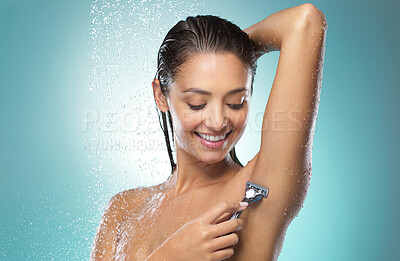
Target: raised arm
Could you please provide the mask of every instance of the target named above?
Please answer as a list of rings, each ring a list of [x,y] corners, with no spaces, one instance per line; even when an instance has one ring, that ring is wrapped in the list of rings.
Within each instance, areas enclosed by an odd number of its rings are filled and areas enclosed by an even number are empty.
[[[252,175],[252,181],[262,184],[270,188],[270,193],[263,207],[260,208],[266,218],[276,219],[282,226],[287,225],[300,210],[305,198],[311,175],[311,162],[313,138],[320,97],[327,25],[325,15],[313,5],[309,3],[282,10],[268,17],[256,24],[244,30],[258,46],[259,56],[271,50],[280,50],[280,55],[275,77],[264,114],[261,137],[261,145],[259,153],[255,157],[255,163]]]
[[[291,34],[294,29],[304,29],[306,21],[323,30],[323,35],[318,35],[321,37],[325,37],[325,33],[327,29],[327,25],[325,15],[313,5],[308,3],[305,4],[282,10],[271,15],[257,23],[243,30],[248,34],[252,41],[256,43],[258,54],[258,58],[268,52],[281,50],[282,42]]]

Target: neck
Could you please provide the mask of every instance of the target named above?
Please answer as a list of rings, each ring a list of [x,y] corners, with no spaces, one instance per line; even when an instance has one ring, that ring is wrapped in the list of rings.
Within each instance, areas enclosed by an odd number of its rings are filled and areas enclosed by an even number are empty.
[[[194,189],[208,186],[226,181],[239,171],[242,168],[232,160],[229,154],[221,161],[216,163],[211,164],[203,162],[186,154],[186,153],[177,149],[177,164],[175,169],[167,181],[168,187],[170,187],[175,196]]]

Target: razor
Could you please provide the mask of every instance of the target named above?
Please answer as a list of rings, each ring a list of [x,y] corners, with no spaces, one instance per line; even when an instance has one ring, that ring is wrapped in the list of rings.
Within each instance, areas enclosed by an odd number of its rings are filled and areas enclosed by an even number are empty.
[[[256,184],[249,181],[246,184],[246,189],[245,196],[242,201],[243,202],[248,202],[249,204],[258,201],[264,197],[266,198],[268,194],[269,190],[266,188]],[[237,212],[233,213],[229,220],[239,218],[243,211],[244,210]]]

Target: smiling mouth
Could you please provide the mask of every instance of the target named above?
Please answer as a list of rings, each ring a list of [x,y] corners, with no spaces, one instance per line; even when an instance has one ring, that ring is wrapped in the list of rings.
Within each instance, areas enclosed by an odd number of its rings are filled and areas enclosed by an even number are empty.
[[[201,138],[210,142],[217,142],[223,140],[230,135],[232,131],[229,131],[229,132],[222,135],[220,135],[216,136],[203,134],[204,133],[194,132],[194,133]]]

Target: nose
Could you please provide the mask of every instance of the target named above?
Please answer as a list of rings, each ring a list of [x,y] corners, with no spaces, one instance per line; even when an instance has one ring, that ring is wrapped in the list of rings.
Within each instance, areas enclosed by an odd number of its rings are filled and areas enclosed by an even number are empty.
[[[227,118],[225,114],[226,113],[223,107],[224,106],[214,106],[209,110],[205,123],[208,128],[213,131],[218,132],[222,130],[226,127],[227,123]]]

